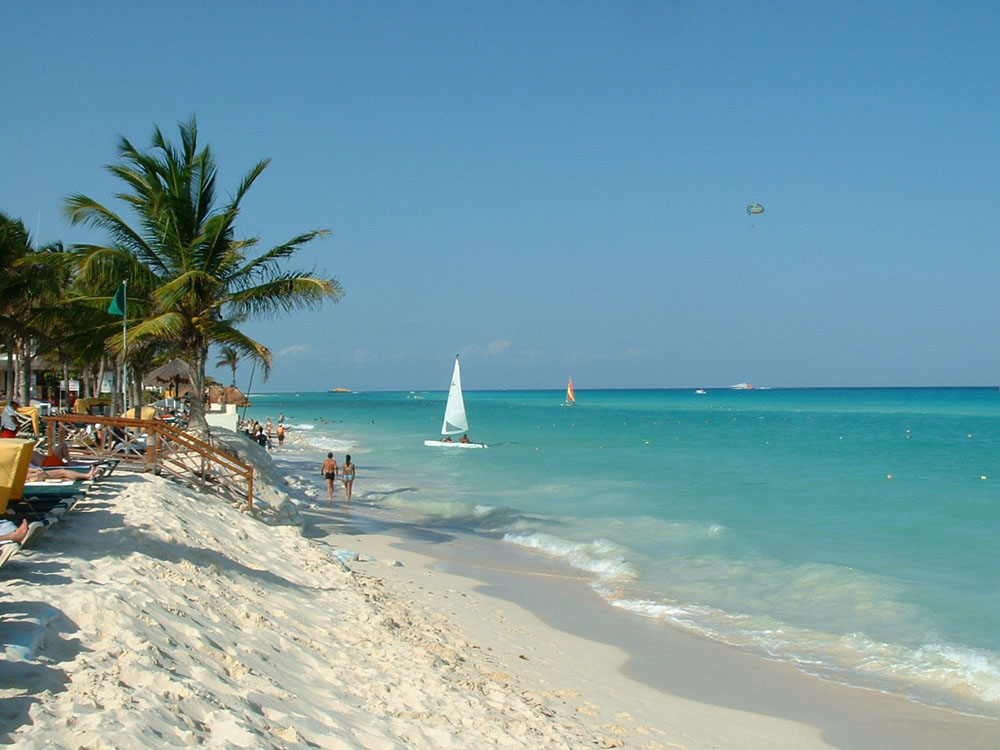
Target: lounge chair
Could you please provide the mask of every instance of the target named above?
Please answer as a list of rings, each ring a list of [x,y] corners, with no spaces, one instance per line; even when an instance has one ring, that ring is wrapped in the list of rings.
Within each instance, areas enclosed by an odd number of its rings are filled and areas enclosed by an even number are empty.
[[[34,466],[43,470],[62,469],[84,473],[87,473],[96,466],[98,469],[93,481],[112,475],[115,470],[121,463],[123,459],[115,458],[104,458],[92,461],[76,460],[63,464],[44,466]]]
[[[17,517],[29,520],[42,520],[49,519],[55,521],[74,507],[84,497],[85,493],[48,498],[26,497],[10,507],[10,513]]]
[[[36,520],[49,516],[59,517],[69,510],[93,488],[105,474],[98,473],[92,480],[50,480],[35,482],[26,482],[23,486],[20,499],[11,500],[10,507],[11,511],[23,517]]]
[[[111,475],[120,463],[120,459],[106,459],[86,465],[67,465],[56,467],[46,467],[50,469],[68,469],[84,473],[96,468],[93,477],[88,479],[49,479],[25,481],[19,487],[15,486],[11,491],[9,501],[14,502],[24,497],[31,496],[45,498],[74,495],[84,492],[104,478]]]
[[[40,435],[40,409],[36,406],[20,406],[14,416],[18,423],[17,435]],[[0,402],[0,408],[7,407],[8,401],[4,400]]]
[[[68,497],[85,493],[89,484],[81,480],[47,480],[36,482],[25,482],[19,500],[26,498],[48,499]]]

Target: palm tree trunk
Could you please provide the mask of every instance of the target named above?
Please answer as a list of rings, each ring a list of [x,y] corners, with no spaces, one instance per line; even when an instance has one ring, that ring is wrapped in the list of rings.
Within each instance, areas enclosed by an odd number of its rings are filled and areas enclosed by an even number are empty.
[[[65,403],[63,399],[63,389],[60,387],[59,394],[59,409],[69,408],[70,382],[69,374],[70,375],[68,362],[64,361],[63,364],[63,382],[65,390]]]
[[[192,374],[192,389],[188,427],[189,431],[207,437],[211,435],[205,415],[204,393],[205,389],[205,369],[207,357],[207,347],[188,351],[188,361]]]
[[[23,399],[22,404],[26,406],[30,405],[31,397],[32,366],[34,347],[34,340],[28,336],[25,340],[23,367],[23,376],[24,380],[23,387]]]
[[[27,406],[30,402],[30,367],[27,360],[28,344],[26,339],[19,336],[16,340],[16,348],[18,361],[15,371],[15,383],[11,393],[11,397],[17,399],[21,404]]]
[[[14,340],[11,338],[6,341],[5,347],[7,355],[6,359],[4,390],[8,399],[13,397],[15,384],[14,359],[15,345]]]

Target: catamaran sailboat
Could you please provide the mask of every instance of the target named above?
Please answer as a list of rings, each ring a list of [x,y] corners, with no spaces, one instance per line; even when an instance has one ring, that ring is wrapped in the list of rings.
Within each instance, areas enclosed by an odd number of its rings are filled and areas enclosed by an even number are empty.
[[[562,406],[576,406],[575,391],[573,381],[570,376],[569,380],[566,393],[566,399]]]
[[[468,431],[468,423],[462,390],[459,357],[456,353],[456,360],[448,396],[441,433],[444,438],[440,440],[425,440],[424,444],[428,446],[441,447],[486,448],[487,444],[468,441],[465,435]],[[463,440],[453,440],[450,436],[463,433]]]

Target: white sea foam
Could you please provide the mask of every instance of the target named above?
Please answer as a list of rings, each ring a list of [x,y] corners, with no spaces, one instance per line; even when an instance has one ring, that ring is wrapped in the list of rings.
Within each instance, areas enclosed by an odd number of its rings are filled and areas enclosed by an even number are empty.
[[[315,434],[308,437],[307,442],[310,447],[323,452],[345,453],[351,451],[354,445],[353,441],[333,437],[333,436],[321,434]]]
[[[984,650],[934,643],[915,648],[881,642],[859,633],[837,635],[768,622],[768,618],[731,614],[715,608],[644,599],[616,598],[614,588],[597,585],[596,589],[613,605],[645,617],[665,620],[678,627],[781,661],[792,662],[805,672],[868,688],[894,693],[904,693],[922,702],[979,714],[1000,716],[1000,664],[993,653]]]
[[[407,516],[421,516],[428,519],[437,519],[446,521],[458,527],[471,524],[476,517],[475,506],[464,500],[439,497],[433,498],[426,498],[410,496],[403,497],[387,496],[382,502],[383,506],[397,508],[405,512]]]
[[[509,532],[502,537],[505,541],[542,552],[565,561],[574,567],[598,575],[601,580],[627,581],[636,578],[636,571],[624,560],[624,551],[617,545],[607,540],[599,539],[584,543],[570,541],[545,533],[523,534]]]

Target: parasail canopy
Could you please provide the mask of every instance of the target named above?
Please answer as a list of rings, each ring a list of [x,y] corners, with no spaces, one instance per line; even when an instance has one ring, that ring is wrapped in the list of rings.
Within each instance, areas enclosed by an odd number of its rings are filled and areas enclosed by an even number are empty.
[[[762,214],[764,211],[764,206],[759,203],[751,203],[746,206],[746,210],[749,215],[753,215]]]

